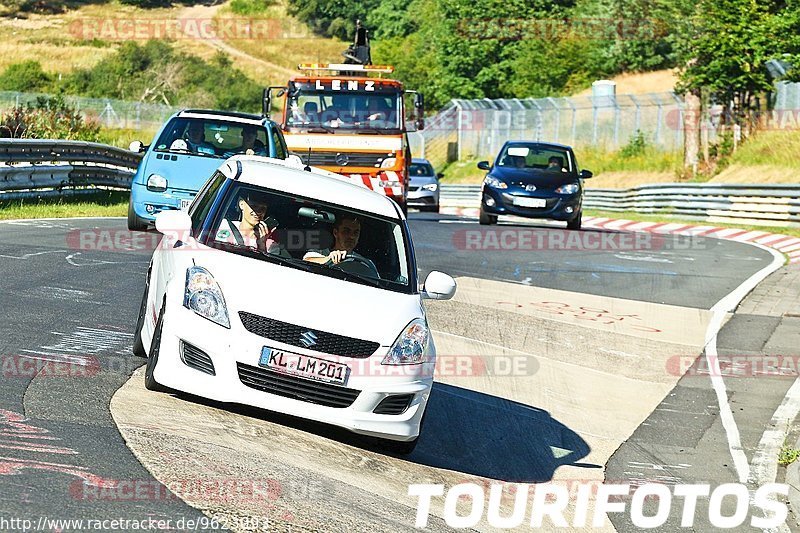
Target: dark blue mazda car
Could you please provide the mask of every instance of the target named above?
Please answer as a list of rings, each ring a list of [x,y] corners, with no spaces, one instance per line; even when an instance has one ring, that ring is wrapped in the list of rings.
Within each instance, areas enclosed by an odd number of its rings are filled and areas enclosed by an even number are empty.
[[[483,182],[479,222],[484,225],[497,223],[498,215],[515,215],[520,217],[550,219],[567,222],[567,229],[581,229],[583,189],[583,180],[591,177],[592,173],[587,170],[579,170],[572,148],[561,144],[526,141],[509,141],[504,144],[492,167],[488,161],[482,161],[477,164],[479,169],[489,171]]]

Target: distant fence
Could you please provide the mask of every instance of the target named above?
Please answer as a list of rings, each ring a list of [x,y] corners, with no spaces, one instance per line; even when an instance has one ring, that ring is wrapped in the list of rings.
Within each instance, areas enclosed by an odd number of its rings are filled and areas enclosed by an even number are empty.
[[[111,128],[156,129],[171,115],[181,108],[159,104],[101,98],[93,98],[73,96],[64,96],[65,102],[74,107],[84,118],[96,120],[103,126]],[[0,110],[31,104],[35,104],[38,98],[51,99],[55,96],[48,94],[0,91]]]
[[[628,211],[648,214],[677,215],[732,222],[761,221],[769,225],[787,225],[791,223],[800,223],[800,185],[692,184],[669,183],[663,184],[644,185],[629,189],[585,189],[584,208],[618,212]],[[450,206],[477,207],[480,203],[481,185],[441,185],[441,204]]]
[[[663,93],[567,97],[551,98],[452,100],[450,105],[429,120],[424,130],[410,135],[413,153],[419,157],[425,157],[437,165],[453,161],[473,159],[492,159],[506,140],[540,140],[579,146],[589,146],[612,150],[625,146],[637,132],[641,132],[648,144],[667,151],[681,150],[683,145],[683,101],[676,93]]]
[[[125,189],[129,189],[132,178],[141,159],[141,154],[102,144],[77,141],[14,139],[0,139],[0,187],[0,199],[9,199],[42,196],[72,194],[98,186]]]

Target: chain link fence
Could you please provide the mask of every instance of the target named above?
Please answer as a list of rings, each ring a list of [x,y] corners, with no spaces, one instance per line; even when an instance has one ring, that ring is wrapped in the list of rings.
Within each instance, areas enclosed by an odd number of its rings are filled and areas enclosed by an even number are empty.
[[[181,108],[158,104],[101,98],[93,98],[73,96],[64,96],[64,101],[77,110],[86,118],[98,121],[103,126],[109,128],[150,129],[157,129],[171,115]],[[51,99],[55,96],[47,94],[0,91],[0,111],[29,104],[36,104],[38,98]]]
[[[640,131],[648,144],[665,151],[681,150],[683,146],[683,101],[677,94],[669,92],[663,93],[567,97],[532,99],[512,99],[452,100],[450,105],[428,121],[425,130],[410,135],[414,156],[425,157],[438,165],[453,161],[475,159],[493,159],[505,141],[512,139],[537,140],[567,144],[577,147],[590,146],[613,151],[624,146]]]

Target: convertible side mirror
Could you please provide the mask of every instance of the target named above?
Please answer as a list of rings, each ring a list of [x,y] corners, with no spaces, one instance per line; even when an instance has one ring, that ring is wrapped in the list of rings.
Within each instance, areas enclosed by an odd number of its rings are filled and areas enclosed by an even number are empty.
[[[457,286],[455,280],[450,276],[444,273],[437,271],[431,271],[426,278],[421,290],[423,299],[444,300],[451,299],[455,294]]]
[[[591,171],[584,169],[585,170],[581,170],[579,175],[581,179],[588,179],[592,177],[594,175]]]
[[[140,141],[136,140],[130,143],[129,148],[130,151],[136,153],[140,153],[144,151],[147,147],[143,145],[144,144]]]
[[[490,165],[488,161],[479,161],[481,162],[477,163],[477,168],[481,170],[489,171],[490,169]]]

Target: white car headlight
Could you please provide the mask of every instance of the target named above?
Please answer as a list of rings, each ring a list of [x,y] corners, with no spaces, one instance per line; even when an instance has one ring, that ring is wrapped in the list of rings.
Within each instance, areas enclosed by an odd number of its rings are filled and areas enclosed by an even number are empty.
[[[395,166],[398,160],[394,157],[390,157],[383,160],[380,166],[380,168],[391,168]]]
[[[386,356],[385,356],[381,364],[391,365],[418,364],[424,362],[425,352],[429,342],[429,331],[426,322],[422,319],[415,319],[406,327],[396,340]]]
[[[151,174],[147,180],[147,189],[154,192],[163,192],[167,190],[167,185],[168,183],[166,178],[158,174]]]
[[[209,271],[202,267],[194,266],[187,269],[185,291],[183,305],[197,314],[214,322],[230,330],[230,323],[225,301],[220,288]]]
[[[509,186],[504,182],[491,176],[487,175],[484,181],[484,183],[494,188],[501,189],[505,189]]]
[[[431,184],[426,184],[422,186],[422,189],[425,190],[429,191],[434,192],[438,189],[438,184],[436,183],[429,183]]]
[[[569,183],[561,186],[555,189],[555,192],[561,194],[575,194],[579,189],[579,185],[576,183]]]

